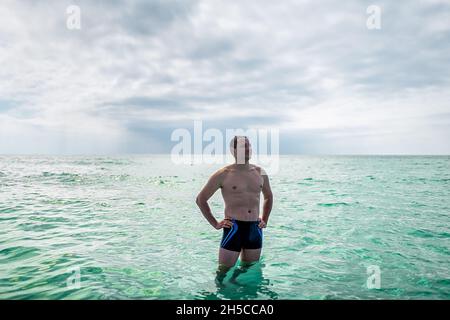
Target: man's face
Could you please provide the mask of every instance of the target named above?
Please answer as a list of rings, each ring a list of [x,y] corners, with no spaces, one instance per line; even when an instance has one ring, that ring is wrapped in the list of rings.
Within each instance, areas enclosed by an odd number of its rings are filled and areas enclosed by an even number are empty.
[[[251,150],[251,145],[247,137],[237,137],[236,146],[237,147],[233,150],[233,154],[236,159],[238,164],[245,164],[251,158],[252,148]]]

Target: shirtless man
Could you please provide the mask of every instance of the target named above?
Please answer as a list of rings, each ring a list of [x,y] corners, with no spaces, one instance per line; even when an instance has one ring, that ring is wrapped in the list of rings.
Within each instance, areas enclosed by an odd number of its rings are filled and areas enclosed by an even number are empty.
[[[223,235],[219,251],[219,268],[217,274],[223,280],[228,270],[235,265],[240,254],[242,264],[250,265],[259,260],[262,246],[262,229],[266,227],[272,207],[273,199],[268,177],[261,168],[249,163],[251,155],[251,146],[247,137],[237,136],[231,140],[230,148],[236,162],[223,168],[212,175],[197,197],[196,202],[207,221],[216,229],[223,229]],[[225,205],[225,218],[218,222],[211,212],[207,201],[220,187]],[[260,197],[261,191],[264,197],[262,217],[260,217]]]

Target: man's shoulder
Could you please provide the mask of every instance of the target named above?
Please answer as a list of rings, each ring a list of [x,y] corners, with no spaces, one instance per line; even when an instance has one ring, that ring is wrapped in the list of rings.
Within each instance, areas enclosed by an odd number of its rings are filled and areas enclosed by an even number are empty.
[[[251,168],[254,170],[261,171],[261,167],[258,166],[254,164],[251,164]]]
[[[255,170],[261,175],[267,175],[266,171],[261,167],[256,165],[252,165],[254,170]]]
[[[226,166],[217,170],[214,174],[216,176],[222,176],[228,173],[232,168],[228,165],[229,166]]]

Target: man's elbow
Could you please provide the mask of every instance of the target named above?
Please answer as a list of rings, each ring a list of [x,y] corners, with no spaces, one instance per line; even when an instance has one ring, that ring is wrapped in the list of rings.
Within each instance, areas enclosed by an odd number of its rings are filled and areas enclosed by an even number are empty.
[[[200,206],[206,202],[204,198],[202,196],[198,195],[196,198],[196,203],[199,207]]]

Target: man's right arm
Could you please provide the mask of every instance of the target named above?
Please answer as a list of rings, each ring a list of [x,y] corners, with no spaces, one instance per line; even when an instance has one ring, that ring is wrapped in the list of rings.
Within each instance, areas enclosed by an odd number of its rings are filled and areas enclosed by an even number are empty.
[[[196,199],[196,202],[200,209],[203,215],[207,220],[214,228],[219,229],[225,227],[231,227],[231,221],[225,220],[218,222],[212,213],[209,205],[207,201],[208,201],[212,196],[222,185],[224,170],[222,169],[213,174],[198,195]]]

